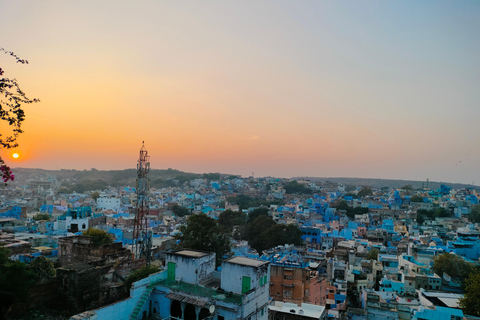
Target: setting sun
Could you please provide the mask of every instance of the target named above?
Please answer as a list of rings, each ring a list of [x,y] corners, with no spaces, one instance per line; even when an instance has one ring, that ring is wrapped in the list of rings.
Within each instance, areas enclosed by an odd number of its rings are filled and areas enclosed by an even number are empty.
[[[12,157],[16,159],[19,158],[19,154],[17,153],[15,153],[11,156],[14,156]]]

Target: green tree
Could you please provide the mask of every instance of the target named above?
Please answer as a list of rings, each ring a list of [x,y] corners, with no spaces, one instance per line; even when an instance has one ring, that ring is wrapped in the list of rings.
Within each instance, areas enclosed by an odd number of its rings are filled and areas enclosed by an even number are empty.
[[[0,121],[8,126],[11,130],[4,133],[0,133],[0,147],[8,149],[18,147],[17,138],[23,131],[20,127],[25,119],[25,113],[22,107],[22,105],[38,102],[40,101],[37,99],[31,99],[27,98],[25,93],[21,90],[16,79],[14,78],[1,77],[0,80]],[[14,181],[14,176],[10,168],[5,164],[4,160],[0,157],[0,174],[5,184],[9,181]],[[13,53],[0,47],[0,51],[15,58],[17,63],[28,64],[28,61],[21,59]],[[4,75],[4,70],[0,69],[0,76]]]
[[[33,218],[33,220],[37,221],[44,220],[50,220],[50,215],[46,213],[45,214],[39,213],[40,214],[36,214]]]
[[[96,202],[99,197],[100,197],[100,193],[96,191],[94,192],[90,195],[92,199]]]
[[[301,239],[302,234],[301,230],[295,225],[291,224],[275,224],[275,225],[266,230],[262,235],[263,241],[263,246],[259,252],[263,250],[275,247],[280,245],[291,244],[299,246],[303,244],[302,237]]]
[[[241,194],[238,195],[234,197],[228,197],[227,199],[230,203],[234,203],[238,205],[240,210],[246,209],[253,205],[255,201],[255,199],[247,195]]]
[[[378,258],[379,250],[376,248],[372,248],[369,252],[367,256],[367,259],[370,260],[378,260]]]
[[[242,226],[246,224],[247,217],[245,213],[240,211],[224,210],[226,211],[221,212],[218,219],[218,223],[222,229],[222,231],[226,233],[230,233],[233,231],[233,227],[236,226]]]
[[[465,314],[480,317],[480,272],[475,271],[470,273],[466,281],[465,293],[463,298],[460,299],[460,306]]]
[[[191,212],[188,208],[175,204],[172,208],[173,213],[178,217],[183,217],[191,214]]]
[[[56,270],[53,263],[48,259],[44,256],[39,256],[33,260],[29,266],[29,269],[33,271],[35,273],[37,278],[37,282],[43,283],[47,281],[56,277]]]
[[[256,250],[260,254],[264,250],[280,245],[288,244],[301,245],[302,241],[301,237],[302,233],[298,227],[292,224],[287,225],[283,224],[277,224],[271,217],[264,215],[259,215],[255,220],[247,224],[244,238],[248,241],[250,246]]]
[[[125,281],[124,286],[125,290],[127,291],[131,289],[131,285],[135,282],[136,282],[149,276],[149,275],[160,271],[158,267],[150,265],[146,265],[141,268],[134,271],[129,275]]]
[[[420,215],[417,211],[417,222],[419,225],[423,225],[423,224],[425,220],[424,216],[421,213]]]
[[[238,195],[233,197],[228,197],[227,199],[229,203],[239,205],[239,209],[241,210],[246,209],[253,207],[267,206],[274,205],[281,205],[284,203],[282,200],[278,199],[271,201],[267,201],[264,199],[258,198],[254,198],[247,195],[241,194]]]
[[[86,231],[82,232],[84,236],[88,236],[92,238],[92,242],[94,246],[109,245],[113,243],[114,237],[112,234],[106,232],[106,231],[89,227]]]
[[[216,265],[220,266],[223,260],[223,256],[230,253],[231,247],[230,239],[221,229],[217,222],[213,219],[202,213],[203,214],[195,214],[188,217],[186,224],[179,227],[180,233],[175,235],[175,239],[180,240],[179,248],[200,250],[204,251],[215,252],[216,256]]]
[[[336,209],[339,210],[345,210],[347,211],[352,207],[348,206],[348,204],[346,200],[340,200],[335,206]]]
[[[452,215],[452,213],[444,208],[437,208],[431,210],[419,209],[417,212],[417,216],[420,215],[424,215],[422,216],[427,217],[430,219],[434,219],[438,217],[451,217]]]
[[[402,185],[401,189],[406,190],[411,190],[409,191],[413,190],[413,189],[412,185],[408,184],[403,186]]]
[[[338,210],[346,210],[346,215],[351,219],[352,219],[358,214],[364,214],[369,212],[369,210],[368,208],[360,207],[355,207],[355,208],[348,205],[347,201],[343,200],[340,200],[334,207]]]
[[[254,221],[247,224],[245,235],[245,240],[247,240],[252,248],[256,249],[259,253],[263,250],[264,246],[264,242],[263,233],[270,228],[277,224],[271,217],[261,215],[254,220]]]
[[[468,217],[470,221],[476,223],[480,223],[480,205],[478,204],[471,206],[471,210],[470,213]]]
[[[453,278],[456,278],[462,280],[466,279],[472,270],[473,268],[473,264],[465,261],[462,257],[454,254],[446,253],[440,254],[442,255],[437,255],[434,259],[433,269],[435,273],[442,277],[444,272]]]
[[[287,194],[296,194],[294,193],[303,194],[311,194],[313,193],[312,189],[311,189],[307,187],[302,184],[299,184],[295,179],[294,181],[290,181],[285,187],[285,190]]]
[[[258,217],[262,215],[264,216],[268,216],[269,215],[269,211],[268,208],[264,207],[260,207],[255,209],[248,214],[248,222],[252,222]]]
[[[17,301],[24,301],[27,299],[30,288],[34,285],[36,277],[35,273],[28,269],[25,263],[8,259],[10,251],[0,244],[0,287],[2,291],[9,292],[12,294]]]
[[[448,211],[444,208],[436,208],[434,211],[434,217],[451,217],[452,215],[452,213]]]
[[[423,197],[419,195],[414,195],[410,198],[410,202],[423,202]]]
[[[367,187],[363,187],[358,193],[359,194],[357,194],[359,198],[364,198],[362,197],[373,195],[373,192],[371,188]]]
[[[355,190],[355,186],[353,185],[346,185],[345,190],[346,192],[350,192]]]
[[[417,209],[417,215],[421,215],[430,219],[434,219],[434,212],[436,211],[432,210],[419,209],[418,211]]]

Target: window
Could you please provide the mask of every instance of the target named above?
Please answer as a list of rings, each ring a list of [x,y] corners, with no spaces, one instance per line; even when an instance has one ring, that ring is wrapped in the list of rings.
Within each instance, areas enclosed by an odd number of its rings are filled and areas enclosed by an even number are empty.
[[[264,282],[264,278],[262,276],[260,279],[260,284],[258,285],[263,286],[264,285],[263,280]]]
[[[218,315],[217,318],[217,320],[224,320],[226,319],[222,316]]]

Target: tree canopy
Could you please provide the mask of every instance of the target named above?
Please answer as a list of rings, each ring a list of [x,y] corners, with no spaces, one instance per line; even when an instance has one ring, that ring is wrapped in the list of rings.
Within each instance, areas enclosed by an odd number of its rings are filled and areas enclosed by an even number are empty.
[[[263,246],[263,250],[275,247],[280,245],[291,244],[299,246],[303,243],[301,236],[302,236],[302,232],[296,225],[292,224],[276,224],[264,232],[263,238],[265,242]]]
[[[220,267],[224,255],[230,253],[231,248],[230,239],[221,229],[217,222],[213,219],[202,213],[203,214],[198,214],[190,215],[187,220],[185,225],[180,226],[179,230],[181,233],[175,235],[175,239],[180,240],[179,248],[192,249],[212,252],[216,252],[216,265]]]
[[[94,192],[90,195],[92,199],[96,202],[99,197],[100,197],[100,193],[97,191]]]
[[[446,253],[440,254],[442,255],[437,255],[434,259],[433,269],[441,278],[444,272],[453,278],[463,280],[468,277],[473,268],[473,264],[465,261],[462,257],[454,254]]]
[[[92,237],[92,242],[94,246],[109,245],[113,243],[114,237],[112,234],[106,232],[106,231],[89,227],[86,231],[84,231],[82,235]]]
[[[419,209],[417,212],[417,219],[418,221],[418,216],[422,215],[424,219],[426,217],[433,220],[434,219],[438,217],[451,217],[452,215],[452,213],[444,208],[437,208],[435,209],[427,210],[423,209]]]
[[[188,208],[181,206],[177,204],[175,204],[172,208],[172,212],[178,217],[183,217],[191,214],[191,212]]]
[[[299,184],[295,179],[294,181],[290,181],[285,187],[285,190],[287,194],[296,194],[294,193],[303,194],[311,194],[313,193],[312,189],[309,188],[302,184]]]
[[[291,224],[287,225],[283,224],[277,224],[271,217],[264,215],[259,215],[255,220],[247,224],[244,239],[248,241],[251,247],[255,249],[260,255],[263,250],[272,248],[279,245],[291,244],[298,245],[302,245],[302,238],[301,240],[302,232],[296,225]]]
[[[247,209],[253,207],[268,206],[272,204],[276,205],[280,205],[283,204],[283,201],[278,199],[277,200],[269,201],[264,200],[266,199],[254,198],[252,197],[247,195],[241,194],[238,195],[233,197],[229,197],[227,198],[228,202],[237,204],[238,205],[240,210]]]
[[[248,222],[252,222],[258,217],[264,215],[262,216],[267,216],[269,215],[269,211],[268,208],[264,207],[260,207],[255,209],[248,214]]]
[[[234,225],[235,226],[244,226],[246,223],[247,219],[247,215],[245,213],[238,211],[226,210],[222,212],[221,212],[218,219],[218,223],[222,229],[223,232],[228,233],[232,233]]]
[[[158,267],[150,265],[146,265],[141,268],[134,271],[129,275],[125,281],[124,286],[124,287],[126,291],[130,290],[132,284],[135,282],[145,278],[149,276],[149,275],[160,271]]]
[[[40,214],[36,214],[33,218],[33,220],[37,221],[44,220],[48,220],[50,219],[50,215],[46,213],[38,213]]]
[[[335,206],[336,209],[339,210],[345,210],[348,217],[352,219],[354,218],[356,214],[364,214],[369,212],[369,210],[368,208],[360,207],[353,207],[348,205],[347,201],[343,200],[340,200]]]
[[[48,259],[44,256],[39,256],[32,261],[29,266],[30,270],[32,270],[36,275],[37,282],[38,282],[42,283],[47,281],[56,277],[56,270],[53,263]]]
[[[378,260],[378,255],[380,251],[376,248],[374,248],[370,250],[367,256],[367,259],[370,260]]]
[[[460,306],[463,310],[465,314],[480,317],[480,275],[479,271],[475,271],[470,273],[466,281],[465,293],[463,298],[460,301]]]
[[[25,113],[21,105],[37,102],[40,100],[27,98],[25,93],[21,90],[16,78],[1,77],[0,80],[0,123],[4,123],[8,126],[10,131],[0,133],[0,147],[8,149],[18,147],[17,138],[23,131],[21,128],[22,124],[25,119]],[[5,184],[9,181],[14,181],[14,176],[10,168],[5,164],[4,160],[0,157],[0,174]],[[17,63],[28,64],[28,61],[20,58],[12,52],[4,50],[4,48],[0,48],[0,52],[4,52],[5,54],[9,55],[15,59]],[[0,67],[0,76],[4,75],[4,70]]]
[[[13,261],[9,259],[9,250],[2,245],[0,245],[0,287],[2,291],[10,292],[17,301],[24,301],[28,296],[29,289],[35,284],[36,274],[31,270],[25,264],[19,261]]]
[[[476,223],[480,223],[480,205],[478,204],[471,206],[471,211],[469,215],[469,220],[472,222]]]
[[[358,192],[357,196],[361,198],[366,196],[373,195],[373,192],[371,188],[369,187],[364,187]]]
[[[419,195],[414,195],[410,198],[410,202],[423,202],[423,197]]]

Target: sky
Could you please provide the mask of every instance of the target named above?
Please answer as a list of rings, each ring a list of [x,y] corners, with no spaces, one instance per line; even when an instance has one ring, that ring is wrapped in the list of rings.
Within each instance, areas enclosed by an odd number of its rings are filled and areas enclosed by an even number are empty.
[[[41,99],[40,103],[25,106],[26,118],[17,150],[0,150],[3,158],[13,167],[80,170],[95,168],[101,170],[134,168],[143,140],[151,158],[151,167],[155,169],[171,168],[195,173],[218,172],[243,175],[286,177],[306,176],[329,177],[354,177],[423,180],[480,184],[480,1],[464,1],[282,1],[240,1],[84,0],[80,1],[52,0],[2,0],[0,4],[1,37],[0,46],[29,61],[28,65],[16,64],[13,58],[0,53],[0,64],[5,77],[16,78],[28,97]],[[14,151],[21,155],[18,159],[11,158]],[[2,133],[9,129],[3,122]]]

